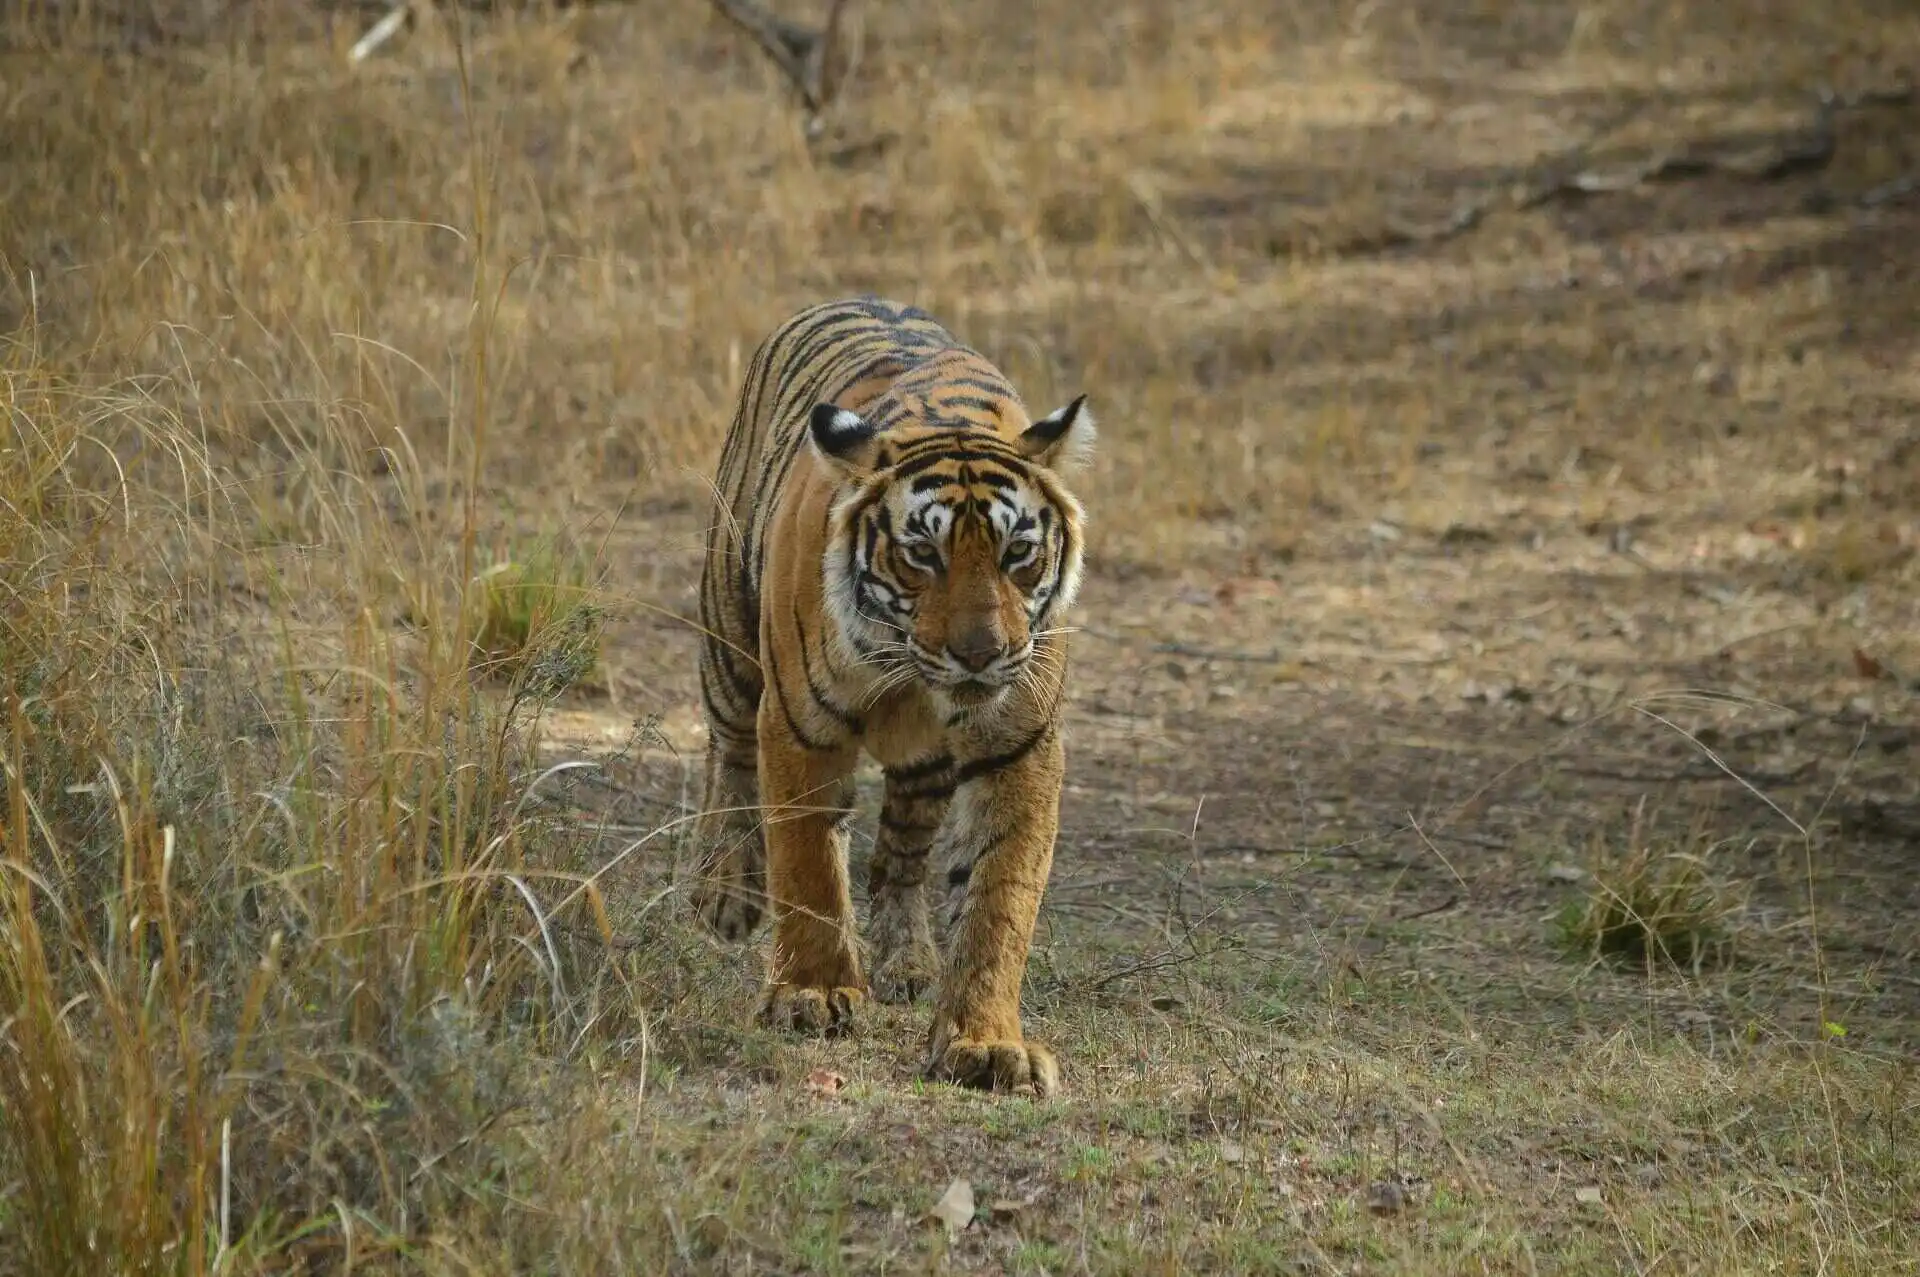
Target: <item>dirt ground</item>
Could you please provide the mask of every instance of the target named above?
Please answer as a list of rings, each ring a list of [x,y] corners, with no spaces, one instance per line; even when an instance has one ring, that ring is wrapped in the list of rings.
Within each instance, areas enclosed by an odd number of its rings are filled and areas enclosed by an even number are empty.
[[[1746,898],[1742,945],[1757,968],[1810,961],[1814,919],[1831,994],[1892,1049],[1912,1049],[1920,891],[1908,870],[1919,821],[1912,747],[1920,642],[1917,328],[1914,102],[1890,54],[1830,23],[1826,75],[1812,90],[1714,66],[1713,44],[1658,70],[1552,47],[1570,28],[1544,10],[1484,26],[1427,13],[1347,45],[1338,75],[1229,92],[1210,107],[1204,155],[1162,137],[1130,136],[1150,177],[1133,232],[1190,270],[1148,274],[1064,248],[1048,283],[950,308],[963,333],[1016,363],[1068,297],[1081,339],[1053,343],[1044,393],[1092,393],[1111,467],[1090,481],[1094,554],[1074,654],[1072,772],[1053,899],[1068,916],[1113,906],[1159,925],[1170,892],[1218,933],[1324,968],[1513,969],[1492,983],[1604,1000],[1609,982],[1556,961],[1543,919],[1578,888],[1574,871],[1630,828],[1695,849]],[[652,811],[672,811],[694,783],[701,740],[690,634],[706,505],[690,475],[625,512],[605,542],[606,582],[648,608],[611,631],[606,691],[555,714],[549,746],[559,754],[622,737],[635,718],[655,718],[664,743],[632,777]],[[1545,174],[1619,175],[1677,155],[1731,159],[1512,208]],[[1672,1013],[1702,1032],[1755,1014],[1752,987],[1735,975],[1707,996],[1695,985]],[[1103,325],[1167,329],[1158,358],[1123,371],[1086,348]],[[1764,1007],[1797,1031],[1818,1026],[1820,1001],[1790,998]],[[1479,223],[1453,234],[1453,211],[1485,205]],[[1787,158],[1812,145],[1832,153],[1797,169]],[[1823,114],[1820,87],[1849,104]]]

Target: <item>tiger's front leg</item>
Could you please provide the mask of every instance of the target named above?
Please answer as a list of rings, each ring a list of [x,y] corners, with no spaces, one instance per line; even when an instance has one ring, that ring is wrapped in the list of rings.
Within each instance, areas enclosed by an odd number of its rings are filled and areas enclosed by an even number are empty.
[[[835,1036],[849,1028],[867,989],[860,967],[848,869],[849,826],[852,818],[854,751],[850,744],[822,748],[797,740],[777,713],[770,716],[764,704],[760,721],[760,778],[767,849],[767,892],[774,920],[774,940],[759,1016],[762,1025]]]
[[[938,753],[902,766],[884,768],[885,787],[875,845],[868,861],[869,933],[872,989],[881,1002],[910,1003],[934,987],[942,964],[931,930],[926,885],[930,849],[945,820],[953,787],[952,759]]]
[[[950,895],[947,955],[930,1033],[927,1077],[981,1089],[1049,1094],[1059,1087],[1059,1064],[1050,1049],[1023,1036],[1020,1014],[1020,995],[1037,916],[1050,871],[1064,770],[1064,748],[1057,722],[1003,763],[993,756],[959,768],[960,781],[940,838]]]

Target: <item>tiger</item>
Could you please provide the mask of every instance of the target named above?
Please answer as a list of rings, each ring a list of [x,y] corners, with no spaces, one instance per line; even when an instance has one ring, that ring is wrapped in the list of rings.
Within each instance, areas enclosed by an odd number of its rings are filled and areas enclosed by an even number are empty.
[[[923,1077],[976,1089],[1047,1096],[1060,1087],[1056,1053],[1024,1035],[1019,1001],[1037,916],[1051,870],[1065,770],[1063,719],[1070,610],[1082,582],[1086,512],[1064,482],[1090,457],[1096,427],[1084,393],[1036,421],[998,368],[920,309],[870,295],[802,308],[764,338],[746,370],[718,464],[700,588],[700,683],[709,742],[689,893],[696,915],[718,939],[744,943],[770,912],[773,932],[756,1019],[762,1026],[831,1037],[850,1030],[864,1001],[932,1003]],[[878,762],[885,782],[877,831],[865,867],[869,918],[863,944],[855,921],[848,860],[861,753]],[[936,943],[927,883],[931,858],[944,874],[943,944]]]

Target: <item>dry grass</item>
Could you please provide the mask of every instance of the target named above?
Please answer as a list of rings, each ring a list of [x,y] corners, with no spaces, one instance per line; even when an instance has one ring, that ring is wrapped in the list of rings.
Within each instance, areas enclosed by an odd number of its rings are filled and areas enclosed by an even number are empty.
[[[480,572],[471,642],[494,674],[531,690],[543,699],[551,699],[590,676],[598,663],[602,610],[591,600],[594,587],[591,567],[577,552],[548,538],[535,538],[504,554]]]
[[[344,61],[361,16],[296,6],[9,7],[0,109],[0,1274],[179,1272],[1102,1271],[1911,1271],[1918,1252],[1912,884],[1911,676],[1920,666],[1913,205],[1847,203],[1920,168],[1910,105],[1845,114],[1829,169],[1771,184],[1712,178],[1487,218],[1472,234],[1421,248],[1383,242],[1562,153],[1800,126],[1817,82],[1871,87],[1920,55],[1920,21],[1898,5],[1273,6],[958,2],[861,7],[866,56],[825,137],[810,144],[772,72],[700,3],[434,11],[357,69]],[[753,963],[690,932],[670,885],[696,739],[688,630],[709,467],[751,344],[795,305],[866,288],[925,304],[1002,362],[1037,404],[1089,390],[1104,426],[1066,838],[1029,992],[1033,1024],[1066,1050],[1069,1095],[1049,1104],[952,1094],[914,1080],[920,1019],[887,1011],[851,1043],[791,1043],[744,1027]],[[1753,786],[1631,834],[1574,928],[1596,946],[1649,933],[1677,963],[1591,970],[1557,952],[1549,920],[1567,895],[1513,848],[1586,846],[1624,797],[1698,795],[1709,747]],[[974,1182],[979,1217],[954,1237],[924,1218],[951,1178]],[[1713,847],[1711,884],[1663,852]],[[1712,926],[1726,963],[1691,961]],[[1725,698],[1651,696],[1708,683]]]
[[[1701,840],[1665,845],[1649,840],[1642,829],[1643,810],[1637,812],[1618,849],[1596,839],[1586,898],[1570,904],[1559,923],[1569,946],[1589,956],[1651,968],[1665,966],[1699,972],[1702,966],[1728,958],[1728,923],[1738,908],[1727,886],[1716,879],[1713,844]]]

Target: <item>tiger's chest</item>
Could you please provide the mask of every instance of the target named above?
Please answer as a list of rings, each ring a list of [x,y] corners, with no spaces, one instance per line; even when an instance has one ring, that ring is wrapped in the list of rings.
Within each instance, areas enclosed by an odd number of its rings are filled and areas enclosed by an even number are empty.
[[[954,728],[949,723],[950,713],[927,688],[917,684],[883,694],[864,717],[861,745],[882,766],[902,766],[947,751]]]

